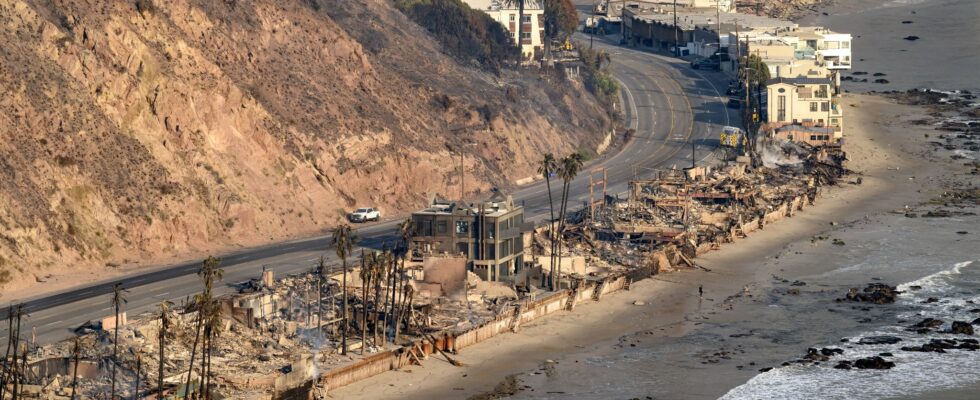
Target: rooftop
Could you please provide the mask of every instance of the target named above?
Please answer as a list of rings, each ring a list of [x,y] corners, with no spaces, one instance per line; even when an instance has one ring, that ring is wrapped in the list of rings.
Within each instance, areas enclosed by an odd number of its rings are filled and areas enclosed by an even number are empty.
[[[798,124],[790,124],[775,129],[776,132],[785,132],[783,131],[800,132],[817,133],[826,134],[834,134],[834,128],[832,127],[810,126],[806,126]]]
[[[468,203],[455,201],[439,198],[433,198],[427,208],[413,213],[417,215],[480,215],[482,206],[482,215],[489,217],[498,217],[519,209],[524,208],[514,204],[510,195],[506,196],[498,192],[485,201],[476,203]]]
[[[716,31],[719,18],[721,22],[723,32],[735,31],[736,25],[739,29],[780,28],[789,30],[798,27],[796,23],[763,16],[735,13],[721,12],[720,14],[712,10],[681,10],[677,11],[678,25],[682,30],[706,29],[712,31]],[[633,9],[627,8],[627,13],[637,20],[649,23],[658,23],[673,26],[674,16],[672,10],[656,8],[640,9]]]
[[[768,81],[767,85],[781,84],[782,83],[796,85],[825,84],[831,84],[831,80],[828,78],[800,77],[788,78],[782,77],[778,77],[780,78],[775,78]]]
[[[463,0],[469,7],[475,10],[488,11],[511,10],[517,10],[516,1],[514,5],[507,5],[503,0]],[[539,1],[531,0],[527,0],[525,3],[525,11],[534,10],[541,10],[542,8]]]

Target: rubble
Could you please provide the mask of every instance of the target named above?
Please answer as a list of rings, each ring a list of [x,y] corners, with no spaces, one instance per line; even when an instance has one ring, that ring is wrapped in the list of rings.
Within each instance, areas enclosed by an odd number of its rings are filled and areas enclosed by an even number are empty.
[[[125,317],[119,323],[119,354],[113,357],[111,328],[116,322],[114,317],[77,331],[84,344],[79,365],[89,365],[77,381],[83,399],[105,392],[110,383],[107,365],[119,364],[120,395],[132,397],[138,375],[143,396],[158,391],[161,336],[164,340],[163,389],[167,392],[207,390],[217,397],[323,395],[328,390],[374,374],[420,363],[433,353],[457,366],[455,351],[503,332],[518,332],[521,324],[559,310],[572,310],[579,301],[601,299],[605,293],[629,288],[630,282],[679,269],[708,269],[697,264],[697,257],[726,243],[732,243],[769,224],[791,216],[813,204],[823,186],[846,182],[846,155],[838,148],[763,142],[755,147],[766,150],[743,155],[730,153],[710,165],[658,171],[651,179],[632,179],[626,199],[606,195],[570,217],[559,235],[553,235],[547,224],[524,234],[523,263],[515,272],[489,283],[473,272],[466,257],[430,254],[422,256],[406,248],[366,252],[344,264],[349,266],[346,275],[336,266],[319,265],[307,273],[275,279],[271,268],[251,281],[232,283],[239,293],[213,298],[207,296],[155,313]],[[39,365],[67,365],[73,348],[66,342],[40,349],[30,360],[38,372],[31,383],[45,385],[48,392],[65,393],[67,368],[43,368]],[[853,288],[849,301],[893,302],[898,292],[888,285],[872,284],[862,293]],[[552,240],[561,240],[559,288],[551,292],[542,288],[549,279]],[[810,350],[808,360],[825,361],[842,349]],[[859,344],[880,343],[895,343],[887,338],[863,338]],[[350,311],[343,314],[344,287]],[[791,286],[805,286],[806,282],[796,281]]]

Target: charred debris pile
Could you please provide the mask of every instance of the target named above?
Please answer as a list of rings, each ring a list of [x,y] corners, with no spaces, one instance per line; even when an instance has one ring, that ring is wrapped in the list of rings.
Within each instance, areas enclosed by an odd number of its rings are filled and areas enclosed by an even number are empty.
[[[652,178],[631,180],[626,198],[607,196],[572,214],[558,236],[549,224],[526,233],[523,271],[507,281],[487,282],[469,270],[467,257],[447,255],[418,256],[403,246],[368,253],[344,255],[341,265],[320,264],[307,273],[275,279],[272,269],[264,270],[261,277],[234,285],[234,293],[217,295],[211,290],[223,280],[219,259],[208,258],[198,272],[205,291],[180,305],[164,302],[155,310],[127,319],[124,300],[115,302],[121,310],[78,329],[76,339],[38,348],[29,340],[18,341],[3,361],[3,399],[10,398],[12,387],[24,398],[101,398],[113,391],[119,396],[153,398],[243,398],[305,398],[322,396],[334,384],[324,382],[327,373],[334,377],[364,368],[383,370],[419,363],[430,353],[457,365],[447,338],[507,321],[516,332],[523,312],[536,301],[567,293],[568,302],[560,308],[570,310],[585,288],[601,295],[604,285],[616,279],[626,289],[629,282],[678,268],[698,268],[695,257],[810,206],[822,187],[850,179],[840,147],[813,148],[797,144],[759,143],[759,152],[706,166],[658,171]],[[551,240],[560,236],[557,290],[545,290],[550,278]],[[396,366],[372,361],[382,353],[399,355]],[[10,326],[15,327],[21,313],[11,312]]]

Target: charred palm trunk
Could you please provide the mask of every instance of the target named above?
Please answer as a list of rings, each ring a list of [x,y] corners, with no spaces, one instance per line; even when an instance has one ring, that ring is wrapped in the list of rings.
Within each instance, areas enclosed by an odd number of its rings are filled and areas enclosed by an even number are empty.
[[[348,276],[346,257],[342,257],[343,278],[342,281],[342,304],[343,316],[341,324],[342,344],[341,354],[346,356],[348,348],[347,334],[348,318],[348,303],[347,284]]]
[[[7,385],[10,380],[11,375],[10,353],[14,346],[14,332],[13,328],[14,310],[11,305],[8,309],[8,341],[4,357],[1,361],[3,369],[0,372],[0,399],[5,398]]]
[[[189,394],[191,389],[191,383],[192,373],[196,356],[196,351],[201,338],[201,334],[203,321],[203,305],[198,312],[198,319],[195,337],[191,350],[191,356],[189,362],[188,370],[185,387],[185,397],[189,398]]]
[[[72,375],[71,394],[70,400],[75,400],[76,398],[77,383],[78,377],[78,366],[80,354],[80,339],[76,338],[74,342],[73,355],[73,360],[74,362]],[[1,394],[0,398],[2,398]]]
[[[370,277],[365,274],[362,284],[362,299],[361,332],[361,347],[360,354],[364,355],[367,345],[366,339],[367,331],[367,315],[368,311],[367,298],[367,293]],[[362,274],[364,274],[364,268],[367,268],[367,265],[362,263]]]
[[[116,380],[118,365],[118,345],[119,323],[119,309],[118,304],[115,308],[115,321],[113,345],[112,374],[111,372],[111,390],[110,399],[114,400],[116,396],[115,395]]]
[[[137,367],[135,381],[133,399],[140,399],[139,391],[141,375],[142,371],[141,354],[137,354]]]
[[[161,329],[159,333],[159,353],[158,376],[158,389],[157,387],[158,398],[162,398],[164,387],[164,372],[165,354],[166,336],[169,323],[169,318],[164,314],[161,318]]]
[[[548,193],[550,213],[551,218],[549,226],[551,235],[549,264],[551,276],[554,276],[555,270],[556,234],[555,223],[556,223],[555,219],[553,197],[552,190],[550,184],[550,173],[546,172],[546,184]],[[549,280],[549,287],[553,292],[554,288],[553,281]],[[545,286],[544,275],[542,272],[542,286]]]
[[[564,224],[566,216],[570,182],[566,180],[563,184],[561,204],[558,226],[558,231],[556,236],[557,260],[557,270],[553,277],[553,285],[552,290],[556,290],[560,289],[562,257],[562,245]]]

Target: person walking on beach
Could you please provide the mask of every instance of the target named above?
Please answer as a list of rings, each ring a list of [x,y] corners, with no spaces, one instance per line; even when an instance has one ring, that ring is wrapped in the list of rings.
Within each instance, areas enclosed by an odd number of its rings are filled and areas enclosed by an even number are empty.
[[[699,299],[703,299],[703,285],[699,285],[698,292],[699,290]]]

